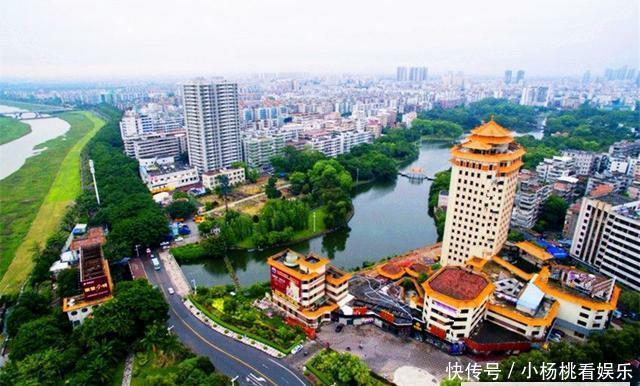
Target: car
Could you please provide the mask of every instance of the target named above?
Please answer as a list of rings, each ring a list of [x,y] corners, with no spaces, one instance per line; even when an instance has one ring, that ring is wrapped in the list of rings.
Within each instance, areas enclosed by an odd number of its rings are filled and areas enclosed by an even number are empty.
[[[303,348],[302,344],[300,344],[296,345],[291,351],[291,354],[294,355],[299,352]]]
[[[335,329],[336,334],[337,333],[339,333],[343,330],[344,326],[343,324],[338,324]]]
[[[168,287],[167,289],[169,294],[172,295],[175,293],[174,289],[172,287]]]
[[[551,334],[553,334],[557,335],[561,337],[565,337],[567,335],[562,331],[557,329],[553,329],[551,332]]]
[[[554,336],[550,336],[548,340],[552,342],[556,342],[557,343],[561,341],[561,338],[556,335],[552,335]]]

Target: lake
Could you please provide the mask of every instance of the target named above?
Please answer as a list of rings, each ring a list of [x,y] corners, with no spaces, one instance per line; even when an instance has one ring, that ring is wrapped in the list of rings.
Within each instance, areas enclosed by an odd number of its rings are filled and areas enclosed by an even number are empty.
[[[288,246],[296,251],[304,253],[312,251],[329,258],[334,266],[348,269],[359,266],[366,261],[376,261],[387,256],[401,254],[411,250],[437,241],[437,233],[433,219],[428,214],[428,193],[432,182],[427,180],[419,182],[399,176],[395,182],[375,183],[358,186],[353,198],[354,214],[348,227],[314,239]],[[234,251],[229,255],[241,285],[250,285],[256,282],[269,280],[269,272],[266,262],[267,257],[284,248],[277,248],[268,250],[252,252]],[[183,264],[182,268],[188,280],[195,280],[197,285],[210,285],[233,284],[224,262],[216,260],[211,260],[197,264]],[[437,172],[449,168],[449,144],[424,142],[421,146],[419,158],[401,169],[407,171],[415,167],[423,168],[427,175],[431,177]]]

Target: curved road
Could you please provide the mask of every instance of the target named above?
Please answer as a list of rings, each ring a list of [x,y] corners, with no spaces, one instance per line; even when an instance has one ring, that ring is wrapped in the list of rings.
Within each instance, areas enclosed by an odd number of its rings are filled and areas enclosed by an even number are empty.
[[[150,282],[158,286],[169,305],[169,317],[168,324],[179,339],[199,355],[208,356],[218,371],[232,378],[236,378],[235,384],[257,386],[278,385],[295,386],[306,386],[310,384],[297,370],[290,367],[284,362],[217,332],[205,325],[189,312],[178,295],[168,295],[167,288],[173,286],[164,268],[159,271],[155,271],[149,258],[143,258],[144,269]]]

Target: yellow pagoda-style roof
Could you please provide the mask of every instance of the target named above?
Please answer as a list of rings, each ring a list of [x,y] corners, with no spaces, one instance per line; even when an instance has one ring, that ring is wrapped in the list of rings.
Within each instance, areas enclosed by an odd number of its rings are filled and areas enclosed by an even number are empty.
[[[513,136],[512,132],[505,128],[501,126],[493,120],[493,115],[488,122],[481,125],[471,130],[471,133],[476,136],[484,137],[488,137],[505,138],[505,137],[512,138]]]
[[[472,140],[470,140],[461,144],[465,148],[477,150],[489,150],[493,147],[489,144]]]

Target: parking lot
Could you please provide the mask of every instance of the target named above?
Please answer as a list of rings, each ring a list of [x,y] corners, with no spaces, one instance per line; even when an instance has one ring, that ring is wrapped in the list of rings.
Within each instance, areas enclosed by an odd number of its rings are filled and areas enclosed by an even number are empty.
[[[317,336],[318,344],[309,344],[305,349],[310,354],[305,358],[300,352],[290,359],[301,367],[304,361],[308,359],[320,348],[328,345],[335,350],[343,352],[350,352],[362,358],[374,372],[392,381],[410,378],[405,373],[403,377],[399,372],[428,374],[427,378],[435,378],[439,381],[447,375],[447,367],[450,362],[459,362],[464,366],[473,361],[465,356],[451,356],[426,343],[419,342],[410,338],[402,338],[382,330],[374,325],[352,326],[345,326],[339,334],[335,332],[336,323],[323,326]],[[425,382],[424,378],[416,384],[426,385],[434,384],[431,379]],[[400,382],[400,386],[409,385],[413,383]]]

